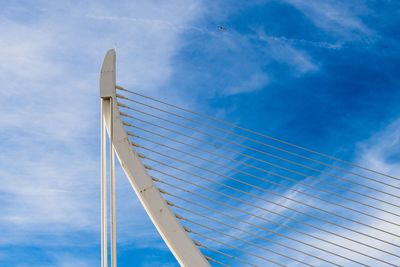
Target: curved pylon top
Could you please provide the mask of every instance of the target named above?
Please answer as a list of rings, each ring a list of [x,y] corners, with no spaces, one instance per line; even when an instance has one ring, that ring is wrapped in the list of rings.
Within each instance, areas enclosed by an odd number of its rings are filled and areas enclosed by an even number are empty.
[[[100,81],[100,97],[104,99],[105,98],[115,98],[116,76],[115,67],[116,69],[116,53],[115,49],[109,49],[106,54],[101,68]]]
[[[199,267],[210,266],[207,260],[197,247],[171,211],[166,201],[155,186],[152,179],[148,174],[137,153],[133,150],[121,120],[115,95],[116,86],[115,77],[116,54],[114,48],[107,52],[101,69],[100,80],[100,95],[104,100],[113,101],[113,112],[111,113],[109,105],[104,105],[104,120],[109,133],[110,132],[109,120],[112,113],[113,129],[113,145],[118,158],[123,169],[126,175],[147,213],[160,234],[175,257],[181,266]]]

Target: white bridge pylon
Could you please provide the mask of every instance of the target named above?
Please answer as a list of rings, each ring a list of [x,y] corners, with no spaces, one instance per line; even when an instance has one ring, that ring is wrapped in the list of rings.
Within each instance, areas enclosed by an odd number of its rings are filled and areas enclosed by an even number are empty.
[[[102,198],[101,216],[102,228],[101,226],[102,244],[101,255],[102,267],[108,267],[107,211],[106,146],[106,131],[110,139],[110,201],[110,212],[111,260],[111,266],[116,267],[116,235],[115,194],[114,151],[130,183],[150,218],[165,242],[181,266],[196,267],[210,266],[207,260],[187,233],[170,209],[169,205],[155,185],[141,161],[139,155],[132,149],[132,145],[124,128],[121,119],[116,99],[116,90],[118,87],[116,84],[116,53],[114,49],[110,49],[107,53],[102,64],[100,76],[101,118],[102,125],[101,150],[101,200]]]
[[[148,96],[134,90],[116,85],[116,55],[113,49],[106,54],[101,71],[100,83],[102,134],[101,142],[102,250],[102,267],[108,267],[109,247],[111,256],[111,266],[117,267],[116,235],[114,154],[116,154],[126,175],[143,206],[165,242],[181,266],[272,266],[307,266],[311,267],[328,266],[344,267],[349,266],[383,266],[398,267],[400,260],[400,178],[354,163],[319,152],[216,118]],[[106,172],[107,158],[111,169]],[[110,138],[107,150],[107,131]]]

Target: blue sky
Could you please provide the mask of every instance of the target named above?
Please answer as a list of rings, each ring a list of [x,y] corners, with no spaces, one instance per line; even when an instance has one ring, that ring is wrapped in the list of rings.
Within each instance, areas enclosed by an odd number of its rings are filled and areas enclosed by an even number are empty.
[[[0,103],[1,140],[0,169],[0,230],[0,266],[95,266],[99,264],[99,108],[98,81],[99,69],[105,52],[111,47],[117,47],[118,79],[120,85],[187,107],[311,148],[400,176],[400,77],[398,73],[400,66],[400,2],[387,0],[383,1],[301,1],[297,0],[267,1],[121,1],[114,3],[103,1],[0,1],[0,81],[2,85]],[[142,209],[123,174],[118,172],[119,261],[121,266],[176,266],[175,262]],[[225,27],[225,31],[218,30],[221,25]]]

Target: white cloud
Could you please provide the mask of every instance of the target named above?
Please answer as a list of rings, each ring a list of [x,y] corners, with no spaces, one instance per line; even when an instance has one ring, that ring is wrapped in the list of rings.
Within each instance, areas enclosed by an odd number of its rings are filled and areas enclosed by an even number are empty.
[[[370,12],[363,1],[334,1],[330,0],[318,1],[285,0],[283,1],[292,5],[302,12],[317,26],[326,31],[338,35],[346,40],[344,41],[357,39],[361,40],[372,35],[374,32],[365,25],[360,17],[362,15]]]
[[[391,123],[384,129],[376,134],[365,142],[358,143],[358,162],[364,166],[367,166],[372,169],[380,170],[384,173],[391,174],[392,176],[399,177],[400,175],[400,160],[399,156],[400,138],[400,118]],[[393,179],[386,178],[387,181],[393,182]]]
[[[269,79],[266,74],[260,73],[255,73],[250,76],[248,80],[245,80],[241,83],[225,90],[225,94],[230,95],[232,95],[240,93],[244,93],[257,90],[258,89],[260,89],[268,84]]]
[[[300,76],[309,72],[317,71],[319,69],[316,63],[314,63],[312,58],[304,51],[297,48],[288,41],[288,40],[280,38],[275,38],[268,36],[262,32],[258,32],[257,38],[266,42],[267,46],[265,49],[271,58],[279,62],[285,63],[293,69],[296,76]]]
[[[72,255],[54,255],[55,261],[53,266],[58,267],[69,267],[73,266],[78,267],[89,267],[94,266],[99,264],[100,263],[96,260],[92,260],[85,257],[81,257],[79,258]]]

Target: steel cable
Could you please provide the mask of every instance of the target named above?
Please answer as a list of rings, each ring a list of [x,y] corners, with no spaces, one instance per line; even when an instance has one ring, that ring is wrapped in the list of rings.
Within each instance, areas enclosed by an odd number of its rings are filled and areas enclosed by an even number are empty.
[[[201,169],[209,172],[224,178],[235,181],[239,183],[243,184],[261,191],[276,194],[274,191],[263,188],[243,181],[214,171],[210,170],[179,159],[174,157],[163,154],[149,148],[141,147],[142,148],[152,152],[156,154],[187,165],[193,167]],[[328,221],[312,215],[298,211],[296,212],[302,213],[309,216],[325,222],[332,225],[351,231],[371,238],[394,246],[400,247],[400,246],[384,240],[380,238],[367,234],[361,232],[338,224],[333,222]],[[400,237],[400,236],[394,233],[385,230],[379,229],[375,229],[396,237]],[[146,158],[150,160],[155,161],[155,160],[146,156]],[[287,209],[294,210],[293,208],[286,207]],[[195,175],[192,172],[191,175]],[[285,196],[280,195],[281,197]],[[290,200],[297,201],[292,199]],[[370,227],[374,228],[371,225]],[[205,177],[200,176],[203,178]]]
[[[278,226],[316,239],[341,248],[358,254],[387,264],[393,266],[397,267],[397,266],[384,260],[374,257],[364,253],[344,246],[308,233],[293,227],[278,223],[271,220],[225,203],[220,201],[215,200],[196,193],[186,189],[181,188],[161,180],[157,179],[156,181],[167,185],[174,188],[194,195],[211,202],[228,208],[232,210],[238,211],[247,215],[267,222],[272,223]],[[205,209],[228,217],[244,223],[249,223],[240,219],[226,214],[215,209],[209,207],[178,196],[174,194],[168,192],[160,188],[160,193],[168,195],[188,203]],[[332,252],[326,250],[307,243],[276,232],[264,227],[256,226],[255,224],[249,224],[251,225],[269,232],[273,232],[276,234],[320,250],[334,255],[353,262],[357,263],[361,265],[368,266],[360,262],[354,260],[345,256]],[[400,256],[396,254],[383,250],[361,242],[343,237],[334,233],[331,233],[332,235],[340,237],[359,244],[395,257],[400,258]],[[210,189],[208,190],[218,194],[224,194]],[[185,181],[195,186],[201,187],[196,184]],[[208,189],[203,187],[206,191]]]
[[[333,235],[368,247],[388,254],[396,257],[400,259],[400,256],[396,254],[389,252],[383,250],[369,245],[353,239],[322,229],[313,226],[307,225],[318,230],[326,232]],[[244,204],[248,204],[259,209],[263,209],[263,208],[253,205],[255,204],[250,204],[246,201],[230,196],[224,193],[213,190],[208,188],[202,187],[199,185],[191,183],[185,180],[181,180],[191,184],[195,186],[228,198],[239,202]],[[185,192],[191,193],[199,197],[210,201],[229,208],[233,207],[222,202],[217,201],[193,192],[183,189],[171,184],[166,184],[177,189],[181,190]],[[287,228],[288,227],[287,226],[280,224],[266,218],[262,217],[257,217],[257,215],[246,212],[247,211],[241,211],[247,214],[277,225]],[[320,240],[325,242],[325,240],[296,229],[290,226],[288,229],[290,229],[303,234]],[[279,213],[269,210],[264,209],[266,211],[283,217],[287,218],[287,216],[280,215]],[[150,170],[154,170],[158,172],[162,173],[162,171],[147,166]],[[347,248],[335,243],[326,241],[327,242],[338,246],[347,249]],[[293,220],[302,224],[305,223],[300,222],[289,217],[289,220]],[[167,175],[170,177],[176,178],[178,177],[171,175]],[[165,184],[167,182],[161,181]],[[362,254],[365,256],[370,257],[364,254]],[[237,210],[234,206],[233,208]]]
[[[279,242],[254,234],[250,232],[231,225],[227,224],[223,222],[212,218],[201,214],[183,207],[174,203],[167,201],[168,204],[173,207],[183,210],[187,212],[206,219],[217,223],[224,226],[240,231],[249,235],[253,237],[261,239],[267,241],[267,242],[277,244],[281,246],[289,249],[317,259],[331,264],[337,266],[342,266],[322,258],[303,251],[286,245],[282,244]],[[194,224],[198,224],[198,222],[196,222],[190,219],[184,217],[180,215],[176,214],[177,218],[181,220],[184,220],[190,222]],[[209,227],[207,226],[201,225],[204,227]]]
[[[141,122],[143,122],[159,128],[191,139],[207,144],[211,146],[213,144],[211,143],[195,137],[184,134],[166,127],[161,126],[129,115],[127,114],[121,113],[122,116],[127,116],[128,118],[132,118]],[[352,199],[330,191],[318,188],[315,188],[320,191],[329,193],[336,196],[340,197],[346,200],[354,202],[389,214],[399,217],[400,215],[384,209],[373,206],[357,200]],[[238,155],[244,156],[255,160],[260,162],[267,163],[266,161],[242,153],[236,150],[225,148],[220,148],[226,151],[232,152]],[[268,173],[274,176],[279,177],[286,180],[291,178],[278,174],[264,170],[264,172]],[[391,205],[396,207],[400,207],[399,206],[383,200],[380,200],[376,198],[371,196],[366,196],[377,201]],[[125,126],[135,128],[139,128],[132,124],[125,122],[123,122]],[[300,190],[299,193],[304,194],[308,194]],[[289,189],[287,190],[297,191],[293,189]],[[327,200],[321,199],[323,201],[328,202]],[[296,179],[296,182],[300,183],[302,182],[298,182]],[[133,135],[135,134],[130,133]],[[279,185],[282,186],[284,185]]]
[[[132,102],[163,112],[183,119],[215,130],[221,132],[248,140],[279,151],[284,152],[290,155],[300,156],[289,151],[259,141],[249,137],[238,134],[234,132],[230,131],[204,123],[200,122],[201,121],[191,119],[169,111],[138,101],[129,98],[122,95],[117,94],[117,98],[123,99]],[[364,179],[388,186],[396,189],[400,189],[400,187],[387,183],[381,181],[367,176],[352,172],[340,167],[334,166],[330,166],[322,162],[316,161],[313,158],[313,162],[332,168],[339,169],[343,172],[349,173]],[[318,169],[312,168],[296,162],[279,157],[276,157],[281,160],[318,172],[322,174],[326,174],[327,173]],[[346,179],[348,181],[355,184],[360,185],[359,183]],[[303,157],[301,158],[308,160],[312,160],[311,158]]]
[[[279,159],[284,159],[277,156],[255,148],[224,138],[217,136],[211,134],[170,120],[142,111],[133,108],[120,103],[118,103],[119,106],[139,113],[148,116],[161,120],[182,128],[193,131],[218,140],[224,142],[240,147],[254,151],[258,153]],[[280,165],[265,161],[263,162],[274,167],[279,168],[292,173],[296,174],[300,176],[318,181],[322,183],[328,184],[342,190],[350,192],[368,198],[372,199],[392,205],[400,209],[400,205],[397,205],[363,193],[349,189],[313,176],[309,175],[287,168]],[[325,175],[338,178],[339,179],[347,182],[356,184],[359,186],[393,197],[400,199],[400,196],[372,187],[354,182],[348,179],[339,177],[339,176],[327,173]]]
[[[253,134],[293,147],[306,151],[310,153],[324,157],[347,165],[365,170],[374,173],[396,180],[400,181],[400,178],[395,177],[372,169],[363,166],[341,159],[313,150],[305,148],[301,146],[279,139],[256,131],[219,119],[197,112],[168,103],[130,90],[121,87],[116,88],[127,92],[162,104],[196,115],[200,117],[206,118],[212,121],[220,123],[230,127],[244,131]],[[327,164],[329,166],[334,168],[338,166],[336,166]],[[315,160],[310,158],[309,158],[309,160]]]
[[[214,161],[208,160],[201,157],[169,146],[140,136],[136,136],[136,137],[160,146],[162,146],[175,151],[186,155],[190,155],[191,157],[205,161],[209,163],[214,164],[245,175],[246,176],[255,178],[261,180],[265,180],[262,178],[237,169],[228,167],[226,165],[220,164]],[[331,212],[324,209],[320,208],[314,206],[294,199],[286,197],[280,194],[273,191],[268,190],[268,192],[284,198],[317,210],[322,211],[331,215],[350,221],[375,230],[382,231],[388,233],[384,230],[361,222],[341,215],[336,213]],[[371,216],[370,214],[366,213],[365,215],[373,218],[379,220],[398,226],[399,225],[390,221],[384,220],[380,218],[375,216]],[[137,144],[135,144],[137,147],[145,149],[163,156],[167,156],[166,155],[158,153],[155,151],[142,146]],[[263,199],[253,195],[253,197],[263,200],[267,202],[287,208],[286,206],[278,204],[274,202]],[[358,212],[360,211],[349,208],[349,210]],[[249,194],[243,191],[242,193]],[[342,205],[334,204],[338,206]],[[343,207],[347,208],[346,206]]]

